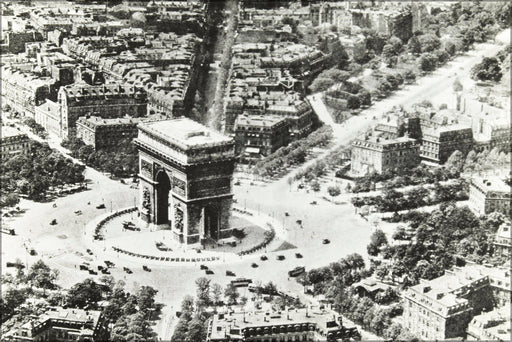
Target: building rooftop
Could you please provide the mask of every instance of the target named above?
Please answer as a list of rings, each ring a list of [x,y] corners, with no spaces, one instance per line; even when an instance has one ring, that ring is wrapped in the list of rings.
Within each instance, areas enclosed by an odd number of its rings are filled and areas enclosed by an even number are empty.
[[[26,134],[22,132],[15,128],[8,126],[1,126],[1,135],[0,135],[2,139],[16,136],[25,136]]]
[[[239,115],[236,120],[235,125],[244,125],[262,127],[272,127],[282,122],[288,120],[284,117],[275,115]]]
[[[493,191],[494,192],[511,192],[511,187],[504,182],[504,180],[499,177],[495,176],[486,176],[485,178],[480,176],[474,176],[472,179],[472,184],[476,185],[479,188],[487,192]]]
[[[218,314],[213,317],[210,339],[212,340],[225,338],[229,334],[232,338],[236,336],[242,336],[242,329],[256,329],[275,326],[311,324],[315,324],[320,329],[325,332],[338,330],[340,326],[338,322],[338,315],[331,311],[316,309],[309,309],[304,308],[300,309],[291,309],[280,312],[275,311],[267,312],[261,311],[245,312],[236,312],[228,314]]]
[[[165,139],[186,149],[202,145],[232,143],[232,139],[221,134],[188,118],[177,118],[177,119],[148,122],[140,124],[139,127],[144,130],[154,133]]]
[[[404,295],[407,298],[415,301],[445,317],[449,316],[453,312],[458,312],[469,308],[468,301],[460,296],[458,292],[466,292],[473,286],[477,287],[489,283],[489,277],[478,269],[466,268],[456,268],[452,271],[449,270],[442,276],[429,281],[421,280],[419,284],[410,288]]]

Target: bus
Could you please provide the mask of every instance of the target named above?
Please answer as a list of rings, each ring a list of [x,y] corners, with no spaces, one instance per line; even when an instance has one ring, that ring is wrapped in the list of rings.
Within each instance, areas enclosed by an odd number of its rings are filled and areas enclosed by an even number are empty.
[[[299,266],[289,271],[288,274],[291,277],[296,277],[300,275],[305,272],[305,267],[301,266]]]
[[[231,281],[231,284],[235,287],[245,287],[250,286],[248,285],[252,283],[252,280],[247,278],[238,278],[236,279]]]

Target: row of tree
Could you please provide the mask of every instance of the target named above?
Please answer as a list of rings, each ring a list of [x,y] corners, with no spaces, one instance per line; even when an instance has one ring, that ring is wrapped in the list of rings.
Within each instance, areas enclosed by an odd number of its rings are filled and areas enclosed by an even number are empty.
[[[310,150],[315,147],[324,147],[328,145],[332,138],[332,128],[329,126],[322,126],[308,136],[299,140],[294,141],[290,145],[282,147],[272,154],[257,162],[253,167],[252,172],[261,177],[276,177],[291,166],[298,165],[304,162]]]
[[[8,194],[17,193],[25,195],[31,199],[43,199],[50,187],[57,188],[69,184],[84,183],[84,177],[83,172],[85,168],[83,165],[76,164],[70,159],[64,157],[57,151],[50,148],[47,143],[32,142],[31,152],[26,155],[17,155],[10,157],[3,161],[0,170],[1,188],[2,198],[7,199]]]
[[[460,177],[460,171],[447,165],[444,167],[435,167],[422,164],[412,168],[389,169],[381,173],[373,172],[365,176],[355,179],[354,185],[350,188],[353,193],[367,192],[375,190],[376,184],[380,182],[385,189],[392,189],[411,185],[430,184],[437,182],[446,181],[450,179],[456,179]]]
[[[79,138],[74,137],[64,140],[61,145],[70,150],[72,156],[84,162],[85,164],[101,171],[110,173],[115,176],[120,177],[125,177],[133,175],[138,172],[138,152],[134,144],[129,140],[123,140],[119,141],[116,147],[100,150],[95,150],[93,146],[87,145]]]
[[[406,191],[400,192],[393,189],[385,190],[382,195],[360,197],[356,196],[351,199],[352,204],[358,208],[366,205],[375,206],[379,212],[392,212],[432,205],[448,201],[459,201],[468,199],[468,184],[463,180],[459,180],[448,184],[442,184],[436,183],[430,188],[420,186]]]

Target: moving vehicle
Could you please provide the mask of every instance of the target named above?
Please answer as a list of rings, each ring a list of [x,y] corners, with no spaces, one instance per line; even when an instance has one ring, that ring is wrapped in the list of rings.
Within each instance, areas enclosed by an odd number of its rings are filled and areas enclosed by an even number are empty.
[[[98,209],[105,209],[106,208],[105,204],[102,203],[98,205],[95,207]]]
[[[208,268],[208,266],[201,264],[200,267],[201,270],[207,270]]]
[[[330,240],[328,239],[323,239],[322,243],[325,244],[329,244],[330,242]]]
[[[56,219],[52,219],[52,222],[51,220],[50,225],[56,225],[57,224],[57,220]]]
[[[288,272],[288,275],[291,277],[296,277],[300,275],[305,272],[305,267],[301,266],[298,266]]]
[[[252,283],[252,280],[247,278],[238,278],[236,279],[231,281],[231,284],[235,287],[245,287],[250,286],[248,285]]]
[[[210,275],[214,274],[213,270],[208,269],[204,272],[208,275]]]
[[[151,270],[148,266],[144,265],[142,266],[144,267],[142,267],[144,271],[151,272]]]
[[[268,257],[266,255],[262,255],[260,258],[260,260],[264,261],[268,260]]]
[[[257,268],[258,266],[258,264],[254,263],[252,263],[251,266],[253,268]]]
[[[235,273],[229,270],[226,271],[226,276],[236,276]]]
[[[275,258],[280,261],[281,261],[285,259],[285,256],[283,255],[279,255]]]
[[[303,258],[302,254],[300,253],[295,253],[296,258]]]

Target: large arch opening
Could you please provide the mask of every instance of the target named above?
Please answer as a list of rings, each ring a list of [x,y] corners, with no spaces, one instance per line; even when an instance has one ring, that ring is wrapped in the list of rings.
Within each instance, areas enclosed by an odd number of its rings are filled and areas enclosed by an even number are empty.
[[[219,209],[214,206],[206,206],[204,212],[204,230],[206,238],[211,238],[214,240],[218,240],[219,236],[219,230],[220,226],[219,221],[220,217],[219,216]]]
[[[156,179],[157,183],[156,194],[156,202],[155,224],[159,225],[162,224],[169,224],[169,192],[171,188],[170,179],[165,171],[162,170],[157,173]]]

